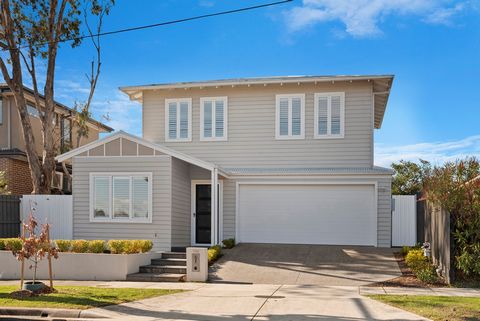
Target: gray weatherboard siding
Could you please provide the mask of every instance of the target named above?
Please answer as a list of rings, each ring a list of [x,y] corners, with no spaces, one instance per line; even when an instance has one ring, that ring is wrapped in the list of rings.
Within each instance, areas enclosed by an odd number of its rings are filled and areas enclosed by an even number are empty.
[[[371,83],[365,82],[358,83],[328,83],[275,86],[257,87],[213,88],[163,91],[143,91],[143,138],[158,143],[206,161],[214,163],[226,168],[233,167],[371,167],[373,163],[373,103]],[[345,92],[345,137],[341,139],[314,139],[314,92]],[[275,100],[276,94],[305,94],[305,139],[275,140]],[[200,97],[228,96],[228,140],[210,142],[200,141]],[[165,100],[169,98],[192,98],[192,142],[165,142]]]
[[[172,237],[171,236],[172,188],[171,166],[172,162],[170,156],[154,156],[150,157],[87,157],[73,157],[73,210],[75,214],[73,218],[73,239],[149,239],[154,241],[154,251],[170,250]],[[153,210],[152,223],[122,223],[112,222],[104,223],[90,222],[90,211],[89,174],[95,172],[152,172],[152,188]]]

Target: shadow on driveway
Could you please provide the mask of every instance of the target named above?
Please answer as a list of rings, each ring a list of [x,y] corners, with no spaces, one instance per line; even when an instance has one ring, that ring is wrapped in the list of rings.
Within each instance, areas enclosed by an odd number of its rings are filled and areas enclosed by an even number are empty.
[[[402,275],[394,258],[392,249],[355,246],[301,245],[269,244],[239,244],[233,249],[224,251],[224,256],[210,268],[209,278],[211,282],[243,284],[241,283],[260,284],[310,284],[328,286],[332,285],[351,286],[358,286],[391,279]]]

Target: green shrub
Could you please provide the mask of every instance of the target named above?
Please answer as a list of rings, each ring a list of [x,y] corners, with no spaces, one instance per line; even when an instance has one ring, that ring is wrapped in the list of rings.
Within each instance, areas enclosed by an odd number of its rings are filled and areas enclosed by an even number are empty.
[[[23,246],[23,242],[22,239],[18,238],[6,238],[4,239],[0,239],[2,240],[0,243],[4,245],[1,245],[0,244],[0,249],[2,249],[1,247],[3,246],[3,250],[14,251],[19,251],[21,250]]]
[[[109,240],[108,242],[108,246],[112,254],[118,254],[125,253],[126,247],[126,240]]]
[[[211,264],[217,260],[221,255],[221,246],[219,245],[214,245],[208,249],[208,263]]]
[[[56,240],[55,243],[57,247],[60,252],[69,252],[71,248],[72,244],[72,241],[70,240]]]
[[[89,249],[89,242],[85,240],[72,240],[71,243],[71,248],[72,252],[77,253],[87,253]]]
[[[235,245],[235,239],[233,238],[228,238],[230,239],[226,239],[222,241],[224,247],[228,249],[230,249],[234,247]]]
[[[403,246],[401,250],[399,252],[400,255],[404,257],[407,255],[410,250],[410,247],[408,246]]]
[[[88,252],[93,253],[103,253],[105,245],[104,247],[104,243],[106,243],[102,240],[90,240],[92,241],[88,241]]]
[[[1,251],[5,250],[5,243],[4,239],[1,239],[0,237],[0,250],[3,250]]]
[[[412,269],[414,273],[418,270],[422,269],[429,265],[427,258],[423,255],[423,250],[419,249],[412,249],[414,250],[410,250],[406,256],[405,261],[408,267]]]
[[[437,282],[438,278],[434,267],[429,264],[425,267],[418,270],[417,270],[415,274],[417,278],[423,282],[428,283],[433,283]]]
[[[153,242],[150,240],[136,240],[137,244],[137,249],[138,249],[137,253],[144,253],[148,252],[152,249],[153,245]]]

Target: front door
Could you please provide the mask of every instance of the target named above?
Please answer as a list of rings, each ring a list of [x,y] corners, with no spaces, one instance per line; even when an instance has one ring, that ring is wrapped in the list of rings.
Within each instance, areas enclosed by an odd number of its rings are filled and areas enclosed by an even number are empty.
[[[211,184],[195,184],[195,206],[193,216],[194,214],[194,228],[195,244],[211,244]]]

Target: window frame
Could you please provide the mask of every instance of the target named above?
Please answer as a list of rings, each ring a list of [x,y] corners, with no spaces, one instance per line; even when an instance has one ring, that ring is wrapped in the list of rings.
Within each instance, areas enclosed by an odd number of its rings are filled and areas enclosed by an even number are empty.
[[[276,94],[275,115],[275,140],[288,140],[305,139],[305,94]],[[291,102],[293,98],[300,98],[301,108],[300,135],[292,135],[292,104]],[[288,135],[280,135],[280,100],[284,98],[289,98],[288,107]]]
[[[220,96],[218,97],[201,97],[200,100],[200,141],[228,141],[228,96]],[[212,110],[212,137],[204,137],[204,103],[207,101],[213,101]],[[224,107],[224,111],[223,128],[224,132],[222,137],[215,137],[216,131],[216,120],[215,118],[216,114],[215,101],[223,101]]]
[[[0,125],[3,125],[3,104],[4,106],[3,101],[4,103],[3,99],[0,98]]]
[[[322,92],[320,93],[315,93],[314,96],[314,139],[343,139],[345,134],[345,92]],[[340,96],[340,134],[331,134],[331,100],[332,96]],[[318,134],[318,124],[319,108],[318,99],[322,97],[328,98],[327,111],[327,134]]]
[[[61,146],[62,148],[66,146],[67,145],[72,148],[73,148],[72,137],[72,120],[69,118],[65,116],[60,116],[60,124]],[[68,135],[69,139],[65,141],[65,124],[68,123],[69,131]]]
[[[165,142],[188,142],[192,141],[192,98],[172,98],[168,99],[165,99]],[[188,105],[188,133],[187,138],[180,138],[180,103],[185,103],[185,101]],[[177,124],[176,122],[177,130],[177,138],[169,138],[169,103],[176,103],[177,109]]]
[[[90,211],[89,216],[90,222],[95,223],[152,223],[153,211],[153,202],[152,193],[153,187],[152,176],[152,172],[91,172],[89,176],[89,184],[90,188],[89,192],[90,196],[89,203],[90,203],[89,210]],[[129,194],[129,218],[114,218],[114,201],[113,197],[114,191],[113,192],[114,186],[113,185],[114,177],[129,178],[129,183],[130,187]],[[133,215],[133,190],[132,181],[133,177],[148,177],[148,213],[146,218],[135,218]],[[94,181],[96,177],[109,178],[109,184],[108,217],[100,218],[96,218],[94,215]]]

